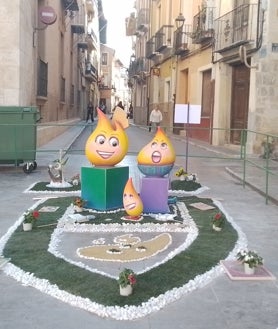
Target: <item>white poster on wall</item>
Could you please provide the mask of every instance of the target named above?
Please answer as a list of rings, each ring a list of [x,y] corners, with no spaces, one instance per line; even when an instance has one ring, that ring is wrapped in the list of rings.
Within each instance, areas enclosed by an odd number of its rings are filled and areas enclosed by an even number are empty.
[[[200,124],[201,120],[201,105],[185,104],[176,104],[175,107],[174,122],[177,123],[181,123]]]

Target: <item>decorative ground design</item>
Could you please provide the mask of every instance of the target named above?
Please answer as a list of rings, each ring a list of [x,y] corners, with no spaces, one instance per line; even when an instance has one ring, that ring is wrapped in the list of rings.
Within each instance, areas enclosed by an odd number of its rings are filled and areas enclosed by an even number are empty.
[[[177,203],[170,206],[172,216],[165,217],[153,214],[143,214],[144,219],[139,223],[127,223],[121,219],[125,214],[123,209],[109,212],[101,212],[93,211],[82,213],[84,216],[93,215],[94,219],[82,224],[75,222],[72,218],[73,209],[72,204],[73,197],[67,197],[43,199],[34,205],[32,209],[38,209],[44,207],[59,207],[56,212],[42,213],[38,227],[29,232],[22,232],[23,215],[16,222],[0,240],[0,249],[5,257],[12,260],[2,268],[6,274],[23,283],[34,287],[41,291],[72,305],[92,312],[102,317],[108,317],[120,320],[131,320],[145,316],[162,308],[186,294],[209,283],[220,274],[224,272],[222,267],[219,263],[221,259],[234,259],[237,249],[246,247],[246,240],[244,235],[218,201],[202,198],[202,202],[213,205],[224,213],[228,222],[220,234],[211,230],[210,215],[213,210],[203,211],[189,206],[189,204],[200,201],[195,195],[190,197],[177,197]],[[143,266],[138,262],[129,259],[128,267],[136,270],[138,284],[134,287],[134,293],[127,298],[119,295],[117,280],[118,273],[126,266],[126,262],[122,261],[115,262],[111,271],[107,270],[113,262],[106,262],[102,260],[92,264],[90,259],[80,258],[76,252],[78,247],[73,249],[72,255],[68,255],[61,251],[61,242],[66,235],[85,234],[91,236],[90,244],[96,245],[95,241],[106,235],[112,233],[121,236],[126,234],[141,235],[154,232],[158,236],[171,237],[175,243],[176,234],[185,234],[184,242],[176,243],[173,248],[168,250],[173,243],[164,243],[164,249],[161,254],[166,253],[159,258],[159,254],[147,257],[146,261],[153,260]]]

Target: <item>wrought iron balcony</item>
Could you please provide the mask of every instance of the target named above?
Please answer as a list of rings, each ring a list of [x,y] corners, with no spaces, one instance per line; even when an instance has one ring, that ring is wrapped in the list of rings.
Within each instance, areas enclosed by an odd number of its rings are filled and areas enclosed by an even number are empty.
[[[91,33],[88,33],[85,39],[88,45],[88,49],[91,51],[95,49],[96,51],[97,47],[97,39],[95,34],[92,30]]]
[[[172,48],[173,44],[172,35],[173,25],[164,25],[156,32],[155,37],[155,51],[158,52],[162,52],[167,48]]]
[[[140,73],[145,72],[146,74],[147,69],[147,65],[146,60],[144,57],[140,57],[135,60],[136,61],[131,62],[129,67],[128,72],[129,78],[132,78],[137,75],[140,75]]]
[[[87,61],[85,64],[85,78],[89,80],[91,82],[97,82],[98,72],[97,68],[93,65],[92,64],[90,61]]]
[[[214,34],[214,14],[215,8],[211,7],[204,7],[198,14],[194,16],[193,21],[193,31],[191,35],[192,41],[192,42],[196,44],[206,42],[213,38]]]
[[[188,46],[188,40],[190,33],[190,25],[183,25],[183,26],[177,29],[174,33],[174,44],[173,46],[175,55],[184,55],[189,51]]]
[[[146,57],[147,59],[151,59],[155,57],[157,53],[155,50],[155,46],[156,42],[155,43],[156,36],[152,36],[151,39],[149,39],[146,43]]]
[[[146,31],[148,29],[149,23],[149,9],[145,8],[141,9],[140,9],[137,16],[137,30],[140,31]]]
[[[257,32],[259,21],[260,16],[259,9],[257,4],[248,4],[237,7],[233,10],[215,20],[215,52],[224,52],[231,49],[239,46],[243,44],[250,44],[251,47],[257,43],[257,39],[258,37]]]
[[[84,24],[73,24],[72,23],[71,28],[72,33],[80,34],[84,34],[85,32],[85,28]]]
[[[78,5],[77,0],[62,0],[63,5],[65,10],[75,11],[79,11],[79,9]]]

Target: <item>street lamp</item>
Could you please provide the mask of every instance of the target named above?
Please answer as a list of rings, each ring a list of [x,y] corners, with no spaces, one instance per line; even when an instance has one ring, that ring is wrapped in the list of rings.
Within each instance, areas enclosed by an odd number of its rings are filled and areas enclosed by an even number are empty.
[[[175,20],[175,22],[177,29],[179,29],[183,27],[185,20],[185,19],[182,13],[181,12]]]

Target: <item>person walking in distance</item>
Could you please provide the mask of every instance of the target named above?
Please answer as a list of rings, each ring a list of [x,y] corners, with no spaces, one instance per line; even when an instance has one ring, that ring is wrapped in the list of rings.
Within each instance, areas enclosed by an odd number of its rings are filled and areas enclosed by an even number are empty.
[[[156,129],[159,126],[162,121],[163,117],[161,111],[160,111],[158,106],[155,106],[153,110],[151,112],[149,120],[149,131],[151,131],[151,127],[154,126]]]
[[[94,122],[94,107],[92,102],[91,101],[88,103],[87,110],[87,115],[86,122],[90,121],[88,120],[91,119],[91,122]]]

